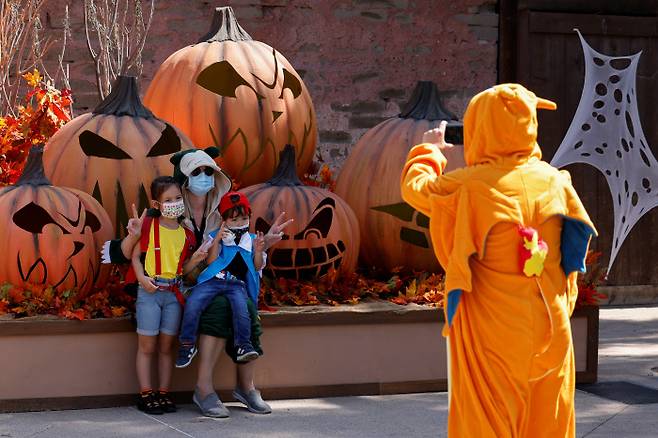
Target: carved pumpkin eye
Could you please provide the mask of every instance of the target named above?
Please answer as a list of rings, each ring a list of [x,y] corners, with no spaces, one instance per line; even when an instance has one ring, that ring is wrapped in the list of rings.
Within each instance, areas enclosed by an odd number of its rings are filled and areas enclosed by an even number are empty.
[[[240,86],[247,86],[253,91],[259,100],[259,108],[261,104],[260,100],[264,99],[235,69],[227,60],[214,63],[205,68],[198,76],[196,82],[204,88],[216,94],[226,97],[236,98],[236,89]],[[283,68],[284,79],[279,99],[283,99],[285,89],[290,89],[294,99],[300,96],[302,92],[302,85],[300,80],[287,69]],[[274,74],[272,82],[267,82],[255,74],[252,73],[255,79],[268,88],[273,90],[276,86],[278,75],[278,60],[276,56],[276,52],[273,48],[272,53],[274,60]],[[283,111],[272,111],[273,123],[283,114]]]
[[[44,226],[51,224],[58,226],[62,230],[63,234],[71,234],[53,219],[51,215],[42,207],[32,202],[31,202],[15,212],[12,218],[15,224],[22,229],[30,233],[37,234],[41,234]]]
[[[252,90],[256,95],[258,99],[263,99],[263,96],[259,95],[256,91],[234,68],[227,60],[214,63],[205,68],[198,76],[196,81],[198,85],[218,95],[225,97],[236,97],[236,89],[240,86],[246,86]]]
[[[314,211],[314,215],[304,230],[294,236],[294,240],[304,240],[309,234],[314,234],[319,238],[326,238],[330,231],[333,219],[333,212],[335,208],[335,201],[330,198],[326,198],[320,202]]]
[[[131,156],[111,142],[96,134],[88,130],[86,130],[80,134],[79,139],[81,148],[87,156],[120,160],[127,159],[131,159]]]
[[[90,211],[86,211],[86,215],[85,222],[83,229],[83,233],[85,228],[89,226],[93,234],[101,229],[101,223],[97,216],[95,215]]]
[[[295,99],[301,95],[302,91],[302,86],[300,80],[290,72],[284,68],[283,70],[284,76],[284,81],[279,99],[283,98],[283,93],[285,89],[290,89]]]
[[[146,157],[154,157],[173,154],[181,150],[181,143],[180,139],[176,133],[175,129],[168,124],[167,123],[165,128],[162,132],[161,136],[151,148]]]

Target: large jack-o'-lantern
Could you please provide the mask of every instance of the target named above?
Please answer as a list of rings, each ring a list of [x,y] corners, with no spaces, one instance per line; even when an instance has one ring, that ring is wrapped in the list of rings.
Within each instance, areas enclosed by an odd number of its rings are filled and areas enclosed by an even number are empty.
[[[140,101],[135,77],[119,77],[115,83],[111,93],[90,113],[77,117],[62,128],[48,141],[44,153],[44,165],[47,177],[56,185],[76,188],[91,194],[107,210],[118,237],[124,235],[131,204],[137,205],[140,211],[149,206],[147,191],[153,179],[159,176],[171,174],[172,170],[169,158],[173,153],[194,147],[190,140],[176,128],[153,115]]]
[[[442,107],[436,85],[432,82],[419,81],[410,100],[403,109],[400,115],[382,122],[368,131],[354,147],[344,164],[337,181],[336,191],[353,209],[359,222],[362,239],[360,254],[362,262],[367,265],[388,269],[401,266],[437,273],[441,269],[432,249],[429,231],[429,218],[414,209],[401,199],[399,179],[409,151],[414,145],[421,143],[424,132],[437,126],[440,119],[449,121],[446,136],[447,140],[462,144],[461,123],[456,121],[456,117]],[[446,171],[464,166],[463,147],[459,144],[452,149],[443,150],[449,162]]]
[[[107,270],[101,270],[99,252],[104,242],[113,236],[112,224],[106,212],[90,195],[74,189],[52,186],[44,174],[42,160],[43,147],[32,147],[24,170],[17,184],[0,190],[0,241],[4,242],[0,272],[0,283],[6,282],[19,286],[28,283],[52,286],[59,291],[77,288],[80,294],[85,294],[95,286],[102,286],[107,279]]]
[[[263,182],[272,176],[277,166],[278,154],[284,144],[293,144],[297,151],[299,173],[305,171],[311,163],[315,152],[317,132],[315,113],[309,93],[296,71],[282,55],[266,44],[253,40],[238,23],[230,7],[221,7],[216,9],[210,32],[197,43],[179,50],[173,54],[160,66],[145,95],[145,103],[154,113],[183,130],[200,149],[215,144],[220,150],[219,165],[244,186]]]
[[[280,213],[284,212],[295,221],[286,228],[282,241],[269,250],[266,271],[271,276],[308,280],[323,276],[332,268],[342,273],[352,273],[356,267],[360,239],[358,225],[353,212],[343,200],[328,190],[303,185],[295,172],[295,149],[288,144],[281,153],[281,159],[276,174],[267,182],[241,190],[249,198],[252,210],[251,224],[254,230],[266,233],[274,220]]]

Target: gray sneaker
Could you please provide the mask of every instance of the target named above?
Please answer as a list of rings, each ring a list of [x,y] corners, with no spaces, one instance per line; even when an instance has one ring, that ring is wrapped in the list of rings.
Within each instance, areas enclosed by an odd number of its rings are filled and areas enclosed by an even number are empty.
[[[271,407],[262,399],[260,391],[254,389],[247,393],[244,392],[237,387],[233,392],[234,398],[245,405],[250,412],[258,414],[268,414],[272,412]]]
[[[210,393],[206,398],[202,399],[198,388],[196,388],[193,397],[193,401],[199,408],[204,416],[216,418],[228,418],[230,415],[229,411],[223,404],[215,392]]]

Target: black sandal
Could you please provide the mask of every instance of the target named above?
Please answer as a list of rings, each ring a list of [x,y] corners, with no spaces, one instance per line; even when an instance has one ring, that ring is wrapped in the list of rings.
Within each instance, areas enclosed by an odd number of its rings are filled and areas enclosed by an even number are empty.
[[[138,396],[137,408],[141,411],[151,415],[160,415],[164,413],[164,412],[159,402],[159,399],[153,391],[148,391],[150,392],[140,393]]]
[[[162,410],[166,413],[172,413],[177,411],[177,407],[172,400],[168,392],[159,391],[158,398],[159,404]]]

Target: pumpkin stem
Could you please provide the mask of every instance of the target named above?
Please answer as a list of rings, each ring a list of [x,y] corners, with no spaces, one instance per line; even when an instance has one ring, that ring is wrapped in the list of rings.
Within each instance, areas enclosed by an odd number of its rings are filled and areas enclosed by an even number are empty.
[[[253,39],[239,24],[234,14],[233,9],[229,6],[225,6],[221,7],[216,7],[212,23],[209,32],[198,41],[199,43],[206,42],[220,42],[228,40],[233,41],[251,41]]]
[[[287,144],[279,155],[280,162],[272,178],[266,183],[273,186],[299,186],[304,185],[299,178],[296,172],[296,154],[295,149],[292,145]]]
[[[111,93],[93,110],[93,114],[102,114],[109,115],[139,117],[148,119],[154,117],[153,113],[147,108],[143,104],[140,98],[136,78],[131,76],[118,76],[112,87]]]
[[[409,118],[427,120],[459,120],[455,115],[443,107],[437,85],[431,81],[418,81],[410,99],[404,106],[399,117],[404,118]]]
[[[43,164],[43,152],[44,148],[43,145],[34,145],[29,151],[27,162],[19,179],[15,184],[15,186],[28,185],[38,186],[47,185],[52,185],[52,184],[45,174]]]

